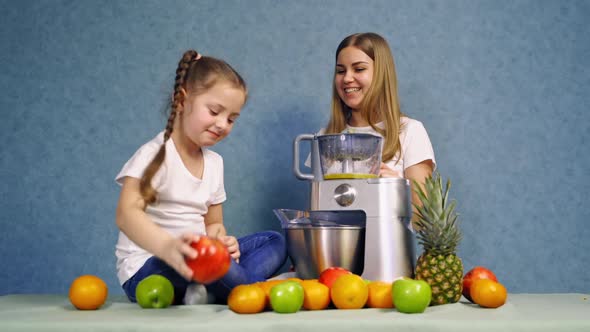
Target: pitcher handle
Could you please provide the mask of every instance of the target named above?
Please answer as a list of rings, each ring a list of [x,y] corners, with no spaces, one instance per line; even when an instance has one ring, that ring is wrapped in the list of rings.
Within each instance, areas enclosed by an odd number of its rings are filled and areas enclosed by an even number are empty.
[[[311,173],[302,173],[299,167],[300,161],[300,152],[299,145],[301,141],[306,140],[313,141],[315,135],[309,134],[301,134],[296,137],[293,144],[293,171],[296,177],[301,180],[314,180],[314,175]]]

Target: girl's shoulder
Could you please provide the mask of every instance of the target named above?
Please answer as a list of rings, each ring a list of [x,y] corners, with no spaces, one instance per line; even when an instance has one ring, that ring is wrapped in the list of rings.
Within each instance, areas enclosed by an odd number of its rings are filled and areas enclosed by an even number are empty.
[[[164,134],[165,133],[161,132],[150,140],[146,142],[138,148],[135,154],[137,156],[144,156],[142,157],[150,159],[158,152],[162,145],[164,140]]]
[[[143,148],[144,147],[148,149],[156,149],[156,150],[160,148],[164,141],[164,133],[163,131],[159,133],[149,141],[145,143],[142,147]]]
[[[222,156],[218,153],[214,151],[207,148],[202,148],[203,156],[204,159],[209,161],[212,162],[221,163],[224,161],[223,160]]]
[[[417,130],[424,130],[424,126],[422,122],[418,120],[405,116],[400,117],[400,121],[402,128],[401,127],[402,132],[405,132]]]
[[[326,129],[327,128],[324,127],[320,128],[320,130],[316,132],[316,135],[321,135],[325,134],[326,130]]]
[[[400,119],[400,123],[403,125],[412,126],[419,125],[423,124],[420,121],[406,116],[402,116]]]
[[[120,184],[122,184],[122,179],[127,176],[138,178],[141,178],[145,169],[151,162],[161,147],[163,140],[163,131],[150,140],[139,147],[132,156],[124,165],[115,179]]]

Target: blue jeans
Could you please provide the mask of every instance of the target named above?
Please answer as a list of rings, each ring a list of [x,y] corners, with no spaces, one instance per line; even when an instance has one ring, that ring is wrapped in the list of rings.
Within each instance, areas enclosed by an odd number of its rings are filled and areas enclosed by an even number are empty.
[[[241,284],[248,284],[266,280],[274,275],[283,265],[287,257],[286,243],[282,234],[272,231],[266,231],[248,235],[238,239],[241,256],[238,264],[232,259],[230,268],[226,275],[219,280],[205,286],[208,292],[214,295],[217,303],[224,304],[227,300],[230,290]],[[159,274],[170,280],[174,287],[174,304],[182,304],[187,288],[191,281],[185,279],[163,261],[153,255],[140,269],[137,273],[123,284],[123,288],[130,301],[136,302],[135,291],[139,282],[150,275]]]

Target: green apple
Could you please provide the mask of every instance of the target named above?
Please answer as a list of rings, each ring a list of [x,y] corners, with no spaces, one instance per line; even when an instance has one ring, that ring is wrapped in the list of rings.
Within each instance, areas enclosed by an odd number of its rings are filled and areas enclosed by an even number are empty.
[[[165,308],[171,305],[174,299],[174,288],[171,282],[165,277],[161,275],[154,274],[147,277],[139,282],[136,288],[136,299],[138,304],[143,308]]]
[[[394,281],[392,288],[392,293],[394,305],[400,313],[423,313],[430,303],[432,294],[430,285],[426,282],[422,280],[416,280],[409,278],[404,278]]]
[[[304,301],[304,290],[300,283],[296,281],[286,281],[272,287],[270,291],[270,303],[273,310],[278,313],[294,313],[300,310]]]

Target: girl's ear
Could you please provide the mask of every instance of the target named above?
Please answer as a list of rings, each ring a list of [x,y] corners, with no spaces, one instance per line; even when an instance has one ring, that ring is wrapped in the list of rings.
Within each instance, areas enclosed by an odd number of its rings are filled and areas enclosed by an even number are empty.
[[[181,112],[182,112],[184,108],[184,104],[188,95],[186,91],[183,87],[180,87],[180,91],[182,95],[182,101],[181,101],[179,106],[180,106],[178,111]]]

